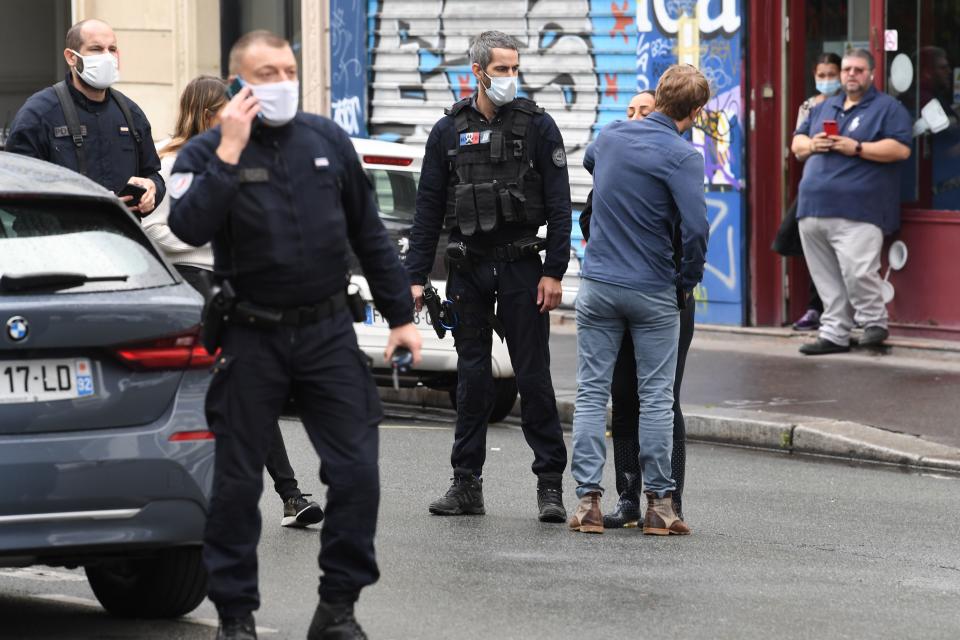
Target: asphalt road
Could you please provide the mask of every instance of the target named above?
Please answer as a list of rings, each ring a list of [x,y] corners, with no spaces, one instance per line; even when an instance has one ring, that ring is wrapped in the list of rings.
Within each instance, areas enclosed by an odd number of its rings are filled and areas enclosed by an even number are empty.
[[[846,354],[817,357],[803,356],[797,352],[797,342],[793,340],[720,338],[713,334],[696,334],[688,357],[682,389],[683,404],[776,412],[846,420],[920,436],[960,448],[960,368],[954,363],[878,355],[862,351]],[[574,400],[576,393],[576,334],[563,326],[551,334],[552,376],[558,399]]]
[[[571,533],[563,526],[537,523],[530,453],[517,427],[491,428],[485,479],[487,516],[458,518],[429,517],[425,505],[446,487],[451,433],[445,422],[390,419],[382,429],[382,502],[378,549],[383,579],[364,593],[357,612],[371,639],[545,639],[580,637],[733,638],[956,638],[960,633],[960,548],[956,543],[960,514],[955,506],[959,479],[763,452],[697,444],[690,446],[685,511],[695,534],[685,538],[650,538],[631,530],[609,531],[602,537]],[[110,619],[96,604],[80,569],[0,570],[0,638],[153,639],[195,640],[214,637],[215,612],[208,601],[183,621],[147,622]],[[317,532],[280,529],[278,500],[269,488],[262,501],[266,524],[260,546],[262,607],[257,616],[262,638],[303,638],[315,604]],[[298,423],[284,423],[285,438],[304,490],[320,494],[315,458]],[[572,484],[566,479],[566,506],[574,504]]]

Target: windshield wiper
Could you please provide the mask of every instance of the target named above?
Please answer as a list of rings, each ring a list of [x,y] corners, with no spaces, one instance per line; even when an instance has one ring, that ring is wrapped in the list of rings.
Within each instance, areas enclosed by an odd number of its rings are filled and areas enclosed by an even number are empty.
[[[70,272],[38,272],[29,274],[18,275],[6,274],[0,276],[0,291],[8,291],[13,292],[35,290],[56,290],[73,288],[89,282],[125,281],[130,277],[126,275],[108,276],[98,276],[92,277],[82,273]]]

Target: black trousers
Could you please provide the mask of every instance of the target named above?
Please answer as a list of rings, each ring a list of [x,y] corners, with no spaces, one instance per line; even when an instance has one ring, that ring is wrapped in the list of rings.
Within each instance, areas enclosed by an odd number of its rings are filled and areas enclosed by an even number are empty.
[[[265,464],[266,468],[274,483],[274,489],[283,501],[299,496],[300,492],[297,481],[286,451],[279,424],[277,424],[275,430],[275,441],[270,445]],[[212,295],[213,282],[212,274],[209,270],[187,265],[174,265],[182,277],[203,296],[204,300],[209,300]]]
[[[357,343],[349,313],[344,311],[309,326],[267,329],[227,326],[206,401],[207,422],[217,438],[213,490],[208,517],[203,555],[210,576],[209,595],[221,616],[241,616],[259,607],[256,551],[262,525],[258,505],[263,486],[263,467],[270,447],[275,441],[275,426],[285,403],[293,394],[310,440],[321,459],[320,478],[328,487],[319,561],[322,574],[318,593],[326,602],[353,602],[362,588],[375,582],[379,576],[373,548],[379,500],[378,426],[383,414],[373,378]]]
[[[634,346],[629,332],[625,332],[614,370],[611,384],[612,406],[612,423],[611,430],[613,439],[637,442],[638,438],[639,404]],[[687,355],[694,331],[695,302],[690,300],[686,308],[680,311],[680,329],[676,372],[674,386],[674,401],[673,405],[674,419],[672,461],[672,474],[676,483],[675,496],[682,496],[685,476],[685,424],[680,402],[680,393]]]
[[[480,310],[459,313],[458,326],[453,330],[458,355],[457,420],[451,462],[454,468],[480,475],[485,461],[487,425],[494,398],[494,386],[491,368],[491,342],[494,337],[486,314],[493,312],[495,300],[497,317],[502,324],[520,395],[523,434],[534,455],[532,470],[535,474],[563,474],[567,459],[550,371],[549,334],[549,315],[540,313],[536,303],[538,285],[542,272],[540,257],[535,255],[513,262],[470,262],[467,267],[451,270],[446,295],[455,301],[478,306]]]

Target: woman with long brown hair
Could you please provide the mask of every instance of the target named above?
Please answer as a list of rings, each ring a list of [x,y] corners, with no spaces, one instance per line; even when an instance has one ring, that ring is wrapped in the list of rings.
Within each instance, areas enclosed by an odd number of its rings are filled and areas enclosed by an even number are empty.
[[[168,186],[178,151],[193,137],[217,125],[219,121],[219,112],[227,104],[226,85],[222,79],[211,76],[199,76],[188,83],[181,97],[174,135],[160,150],[161,166],[160,174]],[[212,283],[213,255],[209,245],[197,248],[180,241],[172,232],[167,224],[170,208],[169,198],[165,198],[153,213],[143,219],[143,227],[149,237],[156,242],[185,279],[205,297],[209,296]]]
[[[220,78],[209,76],[199,76],[187,84],[182,95],[174,134],[170,140],[159,152],[161,160],[161,175],[165,181],[169,182],[178,151],[192,138],[218,125],[220,112],[228,102],[225,82]],[[210,244],[197,248],[183,242],[172,233],[167,223],[169,212],[169,198],[165,198],[152,214],[143,219],[143,226],[147,234],[157,243],[185,280],[197,289],[206,299],[210,297],[213,283],[213,254]],[[301,493],[286,452],[279,426],[277,424],[274,444],[268,454],[265,466],[274,482],[274,488],[284,502],[281,526],[303,527],[322,521],[323,513],[318,503],[306,499],[310,494]]]

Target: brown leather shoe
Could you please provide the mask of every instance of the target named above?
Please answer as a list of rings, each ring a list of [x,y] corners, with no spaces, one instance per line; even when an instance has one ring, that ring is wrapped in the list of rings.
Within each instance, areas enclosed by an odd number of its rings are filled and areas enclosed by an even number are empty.
[[[674,508],[671,492],[667,494],[662,498],[657,497],[655,493],[645,492],[648,503],[643,525],[643,535],[689,535],[692,531],[677,514]]]
[[[573,531],[578,531],[584,533],[595,533],[600,534],[604,533],[603,518],[600,508],[600,503],[601,493],[597,491],[588,493],[580,499],[575,512],[569,521],[569,528]]]

